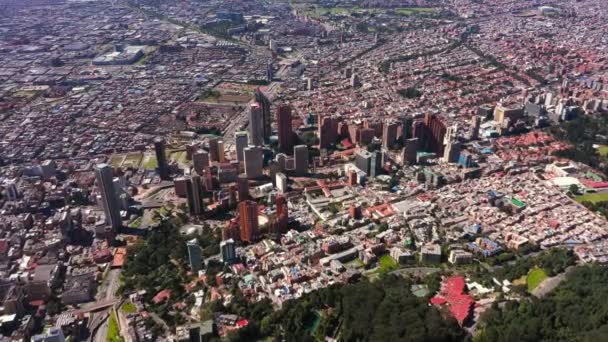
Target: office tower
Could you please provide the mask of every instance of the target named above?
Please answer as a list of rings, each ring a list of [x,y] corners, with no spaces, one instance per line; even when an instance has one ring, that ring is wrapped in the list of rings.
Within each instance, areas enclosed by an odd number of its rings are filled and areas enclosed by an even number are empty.
[[[210,161],[213,162],[219,162],[219,138],[215,137],[208,139],[209,151]]]
[[[313,89],[313,80],[312,78],[308,78],[307,83],[307,89],[308,91],[312,91]]]
[[[5,183],[4,186],[6,190],[6,194],[8,202],[9,201],[16,201],[20,196],[20,192],[14,180],[10,180]]]
[[[240,163],[244,161],[243,149],[247,147],[248,143],[248,137],[247,132],[236,132],[235,135],[235,144],[237,159]]]
[[[268,62],[267,64],[266,73],[267,81],[268,83],[272,82],[273,76],[272,62]]]
[[[169,170],[167,161],[166,156],[165,145],[165,141],[159,137],[154,140],[154,145],[158,168],[159,175],[162,180],[169,180]]]
[[[353,73],[350,79],[350,83],[351,87],[356,88],[360,87],[361,85],[359,77],[357,73]]]
[[[197,239],[193,239],[187,242],[187,246],[190,266],[193,273],[198,273],[198,271],[202,269],[203,263],[202,250],[198,243]]]
[[[276,215],[278,226],[278,233],[282,233],[286,232],[287,228],[287,224],[289,219],[288,212],[288,208],[287,201],[283,195],[278,195],[276,198]]]
[[[277,172],[282,172],[286,170],[287,158],[288,158],[286,154],[282,153],[278,153],[275,158],[277,165]]]
[[[65,337],[61,328],[55,327],[51,327],[46,334],[41,334],[33,336],[32,339],[33,342],[64,342],[66,341]]]
[[[447,128],[443,122],[438,116],[428,113],[426,113],[424,122],[425,124],[425,129],[428,134],[425,133],[425,138],[423,141],[425,142],[425,146],[428,151],[436,153],[438,155],[442,155],[443,151],[444,141]]]
[[[193,164],[195,172],[199,174],[200,175],[204,174],[209,167],[209,154],[205,150],[199,149],[193,153]]]
[[[499,124],[503,125],[508,118],[510,123],[515,123],[518,119],[522,118],[524,113],[523,108],[518,106],[516,107],[508,107],[503,105],[500,103],[494,108],[494,121],[498,122]]]
[[[412,165],[416,164],[416,160],[419,141],[418,138],[412,138],[405,141],[405,145],[402,152],[402,165]]]
[[[44,160],[46,161],[42,162],[40,166],[41,170],[42,177],[44,180],[48,180],[56,175],[56,163],[52,160]]]
[[[355,171],[351,169],[347,173],[347,184],[352,187],[353,186],[357,185],[357,176],[356,171]]]
[[[195,172],[190,179],[186,181],[187,200],[190,214],[195,215],[201,215],[204,209],[203,204],[203,200],[202,196],[203,188],[202,179],[200,175]]]
[[[110,165],[104,164],[99,164],[96,169],[95,176],[96,174],[97,185],[101,193],[102,205],[104,210],[106,222],[113,230],[119,229],[122,225],[119,207],[120,206],[114,189],[113,176],[113,171]]]
[[[237,184],[238,190],[238,199],[239,201],[243,201],[249,199],[249,185],[247,177],[245,174],[242,174],[238,176]]]
[[[472,129],[470,137],[471,140],[476,140],[479,138],[479,134],[481,123],[481,117],[477,115],[475,115],[472,117],[472,121],[471,128]]]
[[[179,178],[174,179],[174,187],[175,195],[182,198],[187,197],[187,179],[183,177],[179,177]]]
[[[249,144],[255,146],[263,146],[264,140],[264,128],[263,115],[262,108],[260,104],[256,102],[251,105],[249,109]]]
[[[367,176],[371,178],[375,177],[379,173],[382,166],[383,166],[382,153],[379,151],[375,151],[371,152],[361,149],[355,153],[355,166],[362,171],[366,173]]]
[[[196,151],[200,149],[200,144],[197,142],[192,142],[187,145],[186,146],[186,158],[187,160],[191,160],[193,159],[193,155]]]
[[[225,149],[223,140],[219,140],[218,143],[218,160],[220,163],[224,163],[225,161]]]
[[[248,242],[252,242],[256,240],[258,236],[259,229],[258,228],[258,210],[256,202],[247,200],[240,202],[239,206],[240,220],[240,233],[241,241]]]
[[[279,149],[281,152],[288,153],[293,147],[293,139],[292,122],[291,107],[288,105],[280,105],[277,110],[277,117],[278,135]]]
[[[444,162],[449,163],[457,162],[460,154],[461,146],[459,142],[454,140],[451,140],[445,145],[443,158]]]
[[[460,153],[458,160],[458,164],[465,168],[469,168],[473,166],[473,158],[472,154],[468,151],[465,150]]]
[[[222,240],[229,240],[227,239],[239,240],[240,238],[240,233],[239,222],[237,219],[233,218],[226,222],[222,230]]]
[[[383,148],[387,149],[391,149],[394,145],[397,139],[397,134],[399,126],[398,122],[391,120],[384,122],[383,129],[382,144]]]
[[[278,172],[275,177],[276,181],[276,186],[280,193],[285,193],[287,190],[287,179],[286,174]]]
[[[236,256],[235,243],[233,239],[228,239],[221,242],[220,243],[220,252],[222,260],[223,263],[229,264],[235,261],[237,258]]]
[[[337,125],[334,120],[331,116],[327,116],[323,117],[319,114],[318,121],[318,125],[319,147],[322,148],[326,148],[336,143],[337,135]]]
[[[262,176],[263,166],[263,151],[261,147],[253,146],[249,146],[244,149],[244,155],[245,173],[248,179],[253,179],[258,178]]]
[[[457,136],[458,128],[457,124],[453,124],[455,125],[448,126],[446,129],[446,133],[445,133],[443,142],[444,144],[445,145],[452,141],[456,140]]]
[[[294,162],[295,166],[294,168],[295,174],[300,176],[307,174],[309,161],[308,159],[309,155],[308,148],[306,145],[298,145],[294,147]]]
[[[255,94],[255,99],[259,104],[261,108],[262,112],[262,123],[263,141],[267,142],[272,132],[271,129],[271,123],[272,119],[271,114],[271,101],[261,89],[262,88],[257,88]]]

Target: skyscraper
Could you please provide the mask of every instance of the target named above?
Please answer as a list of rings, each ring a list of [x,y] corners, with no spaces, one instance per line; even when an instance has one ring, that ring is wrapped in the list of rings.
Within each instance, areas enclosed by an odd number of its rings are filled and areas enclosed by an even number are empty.
[[[224,163],[225,161],[225,149],[223,140],[219,140],[218,143],[218,160],[220,163]]]
[[[242,174],[238,176],[237,187],[238,185],[238,199],[239,201],[243,201],[249,199],[249,185],[247,177],[245,174]]]
[[[197,239],[193,239],[187,242],[187,246],[190,266],[193,273],[198,273],[198,271],[202,269],[203,259],[202,254],[202,250],[198,243]]]
[[[418,142],[419,142],[418,138],[412,138],[406,140],[405,145],[402,152],[402,165],[413,165],[417,162],[416,161],[418,146]]]
[[[258,228],[258,210],[256,202],[247,200],[248,201],[242,201],[239,205],[241,235],[241,240],[247,242],[252,242],[256,240],[258,236],[259,229]]]
[[[258,178],[262,176],[263,164],[263,151],[261,147],[255,146],[249,146],[244,149],[244,155],[245,173],[248,179],[253,179]]]
[[[249,109],[249,144],[255,146],[262,146],[264,142],[264,125],[262,108],[260,104],[256,102],[251,105]]]
[[[102,206],[104,210],[106,222],[113,230],[119,229],[122,225],[119,207],[120,207],[114,188],[112,167],[106,164],[98,164],[95,173],[98,186],[101,194]]]
[[[221,257],[223,262],[227,264],[234,262],[236,259],[235,243],[233,239],[228,239],[221,242],[220,243],[220,251]]]
[[[282,233],[286,232],[287,228],[287,224],[289,219],[288,212],[288,208],[287,201],[283,195],[278,195],[276,198],[276,217],[278,225],[278,233]]]
[[[188,204],[189,212],[193,215],[201,215],[204,209],[203,204],[202,193],[203,189],[202,178],[195,171],[191,178],[186,181],[187,200]]]
[[[391,149],[394,145],[397,139],[397,134],[399,126],[398,122],[391,120],[384,122],[383,129],[382,146],[386,149]]]
[[[248,137],[247,132],[236,132],[235,135],[235,143],[237,160],[240,162],[244,162],[244,158],[243,151],[246,146],[247,148],[248,142]]]
[[[438,156],[443,154],[444,141],[447,129],[445,125],[441,119],[437,116],[429,113],[427,113],[424,120],[427,133],[425,141],[426,147],[430,152],[435,152]]]
[[[472,129],[470,137],[471,140],[477,140],[479,137],[479,132],[481,124],[481,118],[479,115],[475,115],[472,117],[472,121],[471,128]]]
[[[210,161],[214,162],[218,162],[219,160],[219,138],[215,137],[208,139]]]
[[[292,117],[291,112],[291,107],[288,105],[280,105],[277,110],[277,119],[278,133],[279,151],[287,153],[292,150],[293,144]]]
[[[326,148],[336,143],[337,124],[336,124],[334,119],[330,116],[323,117],[319,114],[318,121],[318,125],[319,147],[322,148]]]
[[[209,166],[209,154],[205,150],[199,149],[193,153],[193,162],[194,170],[200,175],[204,174],[204,173],[207,169]]]
[[[154,141],[154,145],[158,168],[159,175],[162,180],[169,180],[169,171],[168,164],[166,159],[165,142],[162,138],[158,137]]]
[[[444,150],[444,154],[443,158],[444,162],[448,163],[452,163],[457,162],[459,157],[461,148],[461,144],[457,141],[453,140],[451,140],[446,143]]]
[[[264,142],[267,142],[271,134],[271,120],[272,122],[271,113],[271,101],[261,89],[262,88],[257,88],[255,94],[255,99],[259,104],[261,108],[262,114],[262,137]]]
[[[308,148],[306,145],[298,145],[294,147],[294,163],[295,165],[294,170],[296,175],[303,175],[307,174],[309,161],[308,159],[309,155]]]

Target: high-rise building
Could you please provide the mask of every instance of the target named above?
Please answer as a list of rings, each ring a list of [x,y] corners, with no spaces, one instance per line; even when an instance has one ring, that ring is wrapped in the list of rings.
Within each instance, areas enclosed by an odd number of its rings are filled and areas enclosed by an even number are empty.
[[[394,145],[396,143],[398,130],[399,128],[399,123],[393,120],[389,120],[384,123],[383,128],[382,146],[386,149],[391,149]]]
[[[210,161],[215,162],[219,162],[219,138],[217,137],[213,137],[208,140],[209,150]]]
[[[33,336],[31,340],[33,342],[64,342],[66,341],[65,337],[61,328],[57,327],[51,327],[46,334],[41,334]]]
[[[280,193],[285,193],[287,190],[287,178],[285,174],[280,172],[278,173],[277,173],[275,177],[276,181],[276,186]]]
[[[244,161],[243,149],[248,146],[248,137],[247,132],[236,132],[235,137],[235,142],[237,159],[240,163]]]
[[[165,142],[162,138],[158,137],[154,139],[154,145],[158,168],[159,175],[162,180],[169,180],[169,168],[166,157]]]
[[[235,247],[235,243],[233,239],[228,239],[221,242],[220,243],[220,252],[222,260],[223,263],[229,264],[233,262],[237,259]]]
[[[202,250],[198,243],[197,239],[193,239],[187,242],[188,256],[189,254],[189,261],[192,272],[196,274],[200,270],[201,270],[203,265],[203,261]]]
[[[239,205],[241,237],[241,241],[248,242],[252,242],[257,240],[259,232],[258,225],[258,208],[256,202],[247,200],[248,201],[242,201]]]
[[[278,135],[279,149],[281,152],[288,153],[293,147],[293,139],[292,122],[291,107],[288,105],[280,105],[277,110],[277,117]]]
[[[201,176],[195,172],[190,179],[187,179],[186,184],[187,199],[189,211],[192,215],[201,215],[204,211],[202,194],[203,190],[203,182]]]
[[[44,160],[46,161],[42,162],[40,166],[41,170],[42,177],[44,180],[48,180],[56,175],[56,165],[55,161],[51,160]]]
[[[259,104],[261,108],[262,112],[262,137],[264,142],[268,141],[272,133],[271,128],[271,123],[272,119],[271,114],[271,101],[261,89],[262,88],[257,88],[255,94],[255,99]]]
[[[220,163],[224,163],[225,161],[225,149],[223,140],[219,140],[218,143],[218,160]]]
[[[355,166],[366,174],[370,178],[376,177],[380,171],[381,167],[383,166],[382,153],[379,151],[375,151],[371,152],[361,149],[355,153]]]
[[[452,140],[446,143],[444,150],[443,160],[447,163],[453,163],[458,161],[459,156],[461,148],[461,144],[458,141]]]
[[[98,186],[101,194],[102,206],[104,210],[106,222],[113,230],[117,230],[122,226],[122,222],[120,214],[120,205],[114,188],[112,167],[107,164],[98,164],[95,173]]]
[[[247,176],[244,174],[242,174],[238,176],[237,184],[238,190],[238,199],[239,201],[243,201],[249,199],[249,185]]]
[[[298,145],[294,147],[294,162],[295,166],[294,169],[296,175],[304,175],[308,173],[309,156],[308,147],[305,145]]]
[[[261,147],[255,146],[249,146],[244,149],[244,155],[245,173],[247,178],[251,179],[260,178],[263,174],[263,151]]]
[[[199,149],[193,153],[193,158],[192,156],[193,162],[194,170],[200,175],[204,174],[209,167],[209,154],[205,150]]]
[[[418,138],[412,138],[406,140],[405,145],[402,152],[402,164],[405,165],[412,165],[416,164],[416,160],[418,147],[419,143]]]
[[[283,233],[287,231],[287,226],[289,219],[288,210],[288,206],[286,198],[282,195],[278,195],[276,198],[276,215],[278,226],[278,232]]]
[[[478,115],[475,115],[472,117],[471,130],[470,140],[477,140],[479,137],[479,133],[481,125],[482,118]]]
[[[438,155],[442,155],[443,153],[444,142],[447,129],[445,125],[441,119],[438,116],[428,113],[425,116],[425,127],[428,134],[425,134],[425,139],[423,140],[426,144],[426,148],[428,151],[436,153]]]
[[[322,148],[326,148],[336,143],[337,134],[337,125],[334,120],[331,116],[327,116],[323,117],[319,114],[318,121],[318,125],[319,147]]]
[[[256,102],[251,105],[249,109],[249,144],[255,146],[263,146],[264,142],[264,129],[263,112],[260,103]]]

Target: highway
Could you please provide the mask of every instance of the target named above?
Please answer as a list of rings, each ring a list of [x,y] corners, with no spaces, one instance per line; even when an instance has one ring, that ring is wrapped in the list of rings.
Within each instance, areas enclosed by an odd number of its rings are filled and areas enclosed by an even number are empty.
[[[88,341],[97,342],[105,342],[108,331],[108,326],[109,308],[110,308],[117,303],[119,298],[116,297],[116,290],[118,289],[119,283],[120,269],[111,269],[100,286],[96,299],[97,301],[88,305],[82,306],[85,311],[87,307],[95,307],[109,303],[113,304],[109,306],[105,306],[101,311],[90,313],[89,322],[89,329],[91,335]]]

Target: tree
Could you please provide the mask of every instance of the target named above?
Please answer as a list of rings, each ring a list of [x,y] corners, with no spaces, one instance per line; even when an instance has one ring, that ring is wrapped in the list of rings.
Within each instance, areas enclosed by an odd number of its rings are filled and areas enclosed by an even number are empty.
[[[576,195],[579,194],[579,186],[576,184],[571,184],[569,187],[569,191],[572,195]]]

